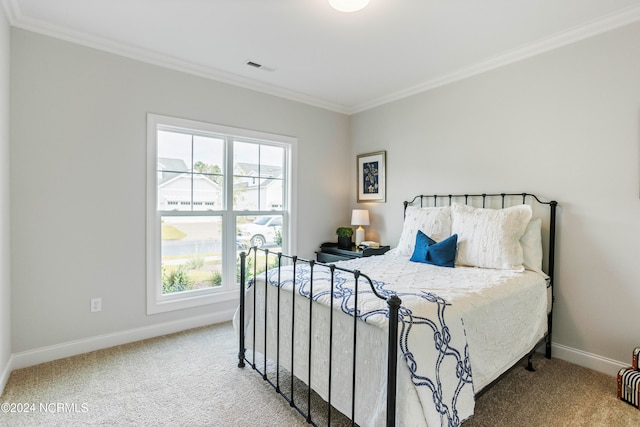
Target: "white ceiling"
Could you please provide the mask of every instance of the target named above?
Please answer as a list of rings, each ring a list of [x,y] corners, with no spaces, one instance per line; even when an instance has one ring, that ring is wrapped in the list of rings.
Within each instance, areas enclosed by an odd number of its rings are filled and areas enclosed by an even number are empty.
[[[640,20],[640,0],[371,0],[368,7],[358,12],[342,13],[331,9],[326,0],[0,0],[12,25],[107,51],[341,112],[350,114],[488,70]],[[248,60],[262,64],[262,70],[245,65]]]

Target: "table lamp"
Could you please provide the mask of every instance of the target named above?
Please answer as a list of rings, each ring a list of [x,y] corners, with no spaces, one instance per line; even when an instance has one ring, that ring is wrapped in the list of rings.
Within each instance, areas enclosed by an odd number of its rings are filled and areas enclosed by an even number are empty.
[[[358,227],[355,234],[355,242],[356,246],[360,245],[365,239],[365,231],[362,225],[369,225],[369,215],[368,210],[360,209],[353,209],[352,214],[351,225],[357,225]]]

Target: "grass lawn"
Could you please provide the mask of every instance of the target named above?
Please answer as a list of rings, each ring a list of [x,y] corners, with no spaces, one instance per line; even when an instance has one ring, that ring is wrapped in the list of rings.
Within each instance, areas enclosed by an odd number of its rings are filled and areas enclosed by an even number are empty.
[[[172,226],[166,224],[162,224],[161,229],[161,235],[162,240],[180,240],[187,236],[187,234]]]

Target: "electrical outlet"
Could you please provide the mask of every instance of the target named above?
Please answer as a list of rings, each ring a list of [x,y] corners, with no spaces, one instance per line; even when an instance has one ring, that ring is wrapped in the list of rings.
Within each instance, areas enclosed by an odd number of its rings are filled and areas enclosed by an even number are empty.
[[[92,299],[91,300],[91,312],[100,312],[102,307],[102,302],[101,298],[94,298]]]

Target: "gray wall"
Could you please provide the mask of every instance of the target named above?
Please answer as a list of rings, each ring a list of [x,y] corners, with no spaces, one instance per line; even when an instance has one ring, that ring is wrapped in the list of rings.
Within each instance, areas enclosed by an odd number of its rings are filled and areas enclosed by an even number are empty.
[[[348,217],[348,172],[351,162],[348,154],[349,118],[344,115],[147,64],[18,29],[12,28],[11,113],[12,313],[13,353],[20,352],[76,340],[232,309],[236,303],[207,306],[150,316],[146,316],[145,247],[145,212],[146,116],[148,112],[297,137],[298,141],[298,220],[295,232],[299,256],[310,257],[321,242],[334,238],[335,226]],[[103,312],[90,314],[89,299],[99,296],[103,299]]]
[[[334,239],[335,226],[347,223],[355,200],[355,154],[388,150],[387,204],[366,204],[372,215],[367,237],[395,246],[401,230],[403,200],[423,192],[527,191],[560,201],[556,307],[554,344],[561,349],[593,358],[628,362],[631,349],[640,343],[640,330],[634,326],[640,307],[639,268],[636,245],[640,238],[640,155],[638,150],[640,117],[640,24],[634,24],[506,67],[348,117],[301,104],[134,61],[18,29],[11,32],[11,277],[11,334],[7,327],[8,267],[7,171],[0,167],[0,230],[2,234],[0,296],[3,320],[0,329],[0,364],[6,360],[10,335],[13,353],[198,316],[234,305],[198,308],[151,316],[145,314],[145,113],[157,113],[298,137],[298,227],[296,232],[299,255],[309,257],[320,242]],[[6,111],[7,93],[0,88],[0,160],[7,165]],[[89,313],[90,297],[103,297],[103,312]],[[1,32],[0,58],[7,59],[6,30]]]
[[[0,390],[2,390],[9,373],[5,369],[11,354],[10,291],[10,227],[9,220],[10,210],[9,205],[10,201],[9,172],[9,121],[10,77],[9,73],[10,43],[10,32],[8,23],[3,12],[0,12]]]
[[[421,193],[528,191],[559,202],[559,238],[557,246],[557,302],[554,313],[554,344],[567,351],[597,359],[629,362],[632,349],[640,343],[640,328],[636,327],[640,304],[640,267],[638,245],[640,240],[639,159],[640,89],[640,24],[635,24],[459,82],[357,114],[352,119],[353,155],[383,149],[387,150],[387,204],[367,205],[372,211],[372,231],[383,243],[395,245],[400,235],[402,219],[401,202]]]

